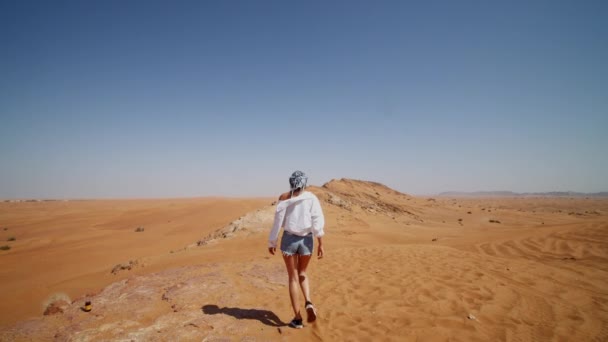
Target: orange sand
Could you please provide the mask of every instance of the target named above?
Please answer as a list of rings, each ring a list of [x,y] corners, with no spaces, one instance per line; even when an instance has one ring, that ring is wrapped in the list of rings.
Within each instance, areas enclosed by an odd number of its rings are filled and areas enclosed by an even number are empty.
[[[98,290],[102,287],[125,277],[126,273],[115,275],[109,273],[116,264],[137,260],[143,265],[134,271],[144,273],[155,271],[159,265],[168,267],[183,264],[171,262],[170,251],[182,248],[251,210],[270,203],[272,199],[234,199],[206,198],[201,199],[121,200],[101,200],[0,203],[0,241],[5,241],[10,237],[15,237],[17,241],[2,243],[11,246],[10,251],[0,251],[0,302],[3,308],[0,312],[0,321],[3,325],[32,316],[39,316],[44,310],[45,299],[55,293],[62,292],[73,298]],[[135,233],[135,228],[144,227],[144,232]],[[182,262],[187,264],[195,260]]]
[[[146,301],[137,322],[116,329],[120,307],[109,305],[97,311],[99,323],[90,323],[90,317],[73,309],[62,318],[35,318],[41,327],[65,327],[61,336],[77,333],[81,323],[95,329],[103,323],[104,330],[85,332],[96,339],[124,337],[136,330],[142,340],[172,338],[201,341],[204,337],[259,340],[324,340],[513,341],[546,340],[567,341],[608,340],[608,200],[558,198],[454,199],[409,197],[376,184],[344,180],[312,189],[320,197],[326,216],[325,259],[313,261],[310,267],[313,300],[319,309],[319,320],[301,330],[273,327],[268,316],[288,322],[292,317],[281,256],[270,256],[266,249],[267,229],[247,229],[200,247],[192,247],[200,238],[251,211],[263,210],[273,199],[206,199],[0,203],[0,238],[17,237],[10,251],[0,251],[1,320],[7,337],[22,340],[54,336],[36,332],[23,333],[27,326],[14,323],[42,313],[45,297],[63,291],[73,299],[89,292],[98,294],[104,286],[125,278],[132,284],[159,284],[159,292]],[[175,328],[154,328],[172,316],[198,320]],[[114,264],[136,259],[142,265],[115,275],[109,274]],[[188,296],[174,292],[192,286]],[[134,233],[136,227],[144,226],[145,232]]]

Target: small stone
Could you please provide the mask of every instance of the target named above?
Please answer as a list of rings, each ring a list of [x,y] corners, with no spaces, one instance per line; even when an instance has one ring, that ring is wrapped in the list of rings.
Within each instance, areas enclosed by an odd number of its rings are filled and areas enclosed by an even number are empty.
[[[469,320],[476,320],[476,318],[473,314],[469,313],[467,317]]]

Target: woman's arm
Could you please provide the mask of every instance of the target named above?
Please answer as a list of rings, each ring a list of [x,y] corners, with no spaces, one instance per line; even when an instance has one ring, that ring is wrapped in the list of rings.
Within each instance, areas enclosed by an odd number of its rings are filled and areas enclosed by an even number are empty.
[[[270,254],[274,255],[276,248],[278,240],[278,236],[284,220],[285,214],[285,210],[279,210],[279,203],[277,203],[277,209],[275,213],[274,221],[272,229],[269,235],[269,240],[268,249]],[[279,202],[283,200],[285,194],[282,194],[279,198]]]
[[[317,197],[313,195],[313,201],[311,211],[312,231],[315,237],[322,237],[324,234],[324,229],[325,221],[322,209],[319,201]]]
[[[319,259],[323,258],[324,254],[323,244],[322,241],[322,237],[318,237],[317,240],[318,240],[318,244],[317,251],[318,259]]]

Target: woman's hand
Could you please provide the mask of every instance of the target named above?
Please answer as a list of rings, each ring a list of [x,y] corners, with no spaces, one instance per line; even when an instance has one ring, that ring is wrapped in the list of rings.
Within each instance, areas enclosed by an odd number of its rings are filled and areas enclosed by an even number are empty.
[[[269,247],[268,250],[270,254],[275,255],[276,247]]]
[[[323,244],[323,240],[322,237],[318,237],[317,240],[318,240],[318,244],[317,251],[318,259],[319,259],[323,258],[324,254]]]

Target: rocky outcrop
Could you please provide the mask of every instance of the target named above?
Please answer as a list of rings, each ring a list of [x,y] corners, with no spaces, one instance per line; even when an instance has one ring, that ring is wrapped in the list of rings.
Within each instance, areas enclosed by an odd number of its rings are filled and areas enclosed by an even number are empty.
[[[171,269],[157,273],[132,277],[113,283],[98,293],[69,302],[61,300],[51,302],[45,315],[19,323],[0,332],[0,341],[99,341],[103,340],[122,341],[199,341],[206,337],[211,339],[232,338],[236,335],[260,334],[260,321],[266,329],[264,340],[277,336],[276,326],[285,324],[266,308],[262,308],[243,301],[238,291],[226,291],[227,288],[243,288],[244,283],[249,290],[265,294],[285,291],[286,277],[282,264],[262,263],[258,264],[242,263],[229,270],[219,264],[209,264]],[[93,309],[89,312],[82,311],[85,301],[91,301]]]
[[[198,246],[203,246],[221,239],[231,238],[239,231],[257,232],[269,229],[273,223],[275,207],[271,205],[249,213],[241,217],[225,226],[202,238],[195,244]]]
[[[419,212],[406,204],[412,197],[394,190],[379,183],[347,179],[331,180],[321,187],[311,186],[306,189],[315,194],[322,202],[350,212],[361,211],[370,214],[384,215],[394,218],[399,215],[405,215],[416,220],[420,220]],[[235,236],[239,232],[255,233],[269,230],[273,223],[276,201],[268,206],[249,213],[200,239],[193,245],[186,247],[202,246]]]
[[[396,215],[406,215],[418,220],[420,213],[412,206],[405,204],[414,198],[410,196],[399,192],[379,183],[348,179],[341,179],[339,180],[333,180],[325,184],[321,187],[311,187],[310,190],[316,194],[322,201],[331,205],[348,211],[359,210],[371,214],[376,214],[394,217]]]

